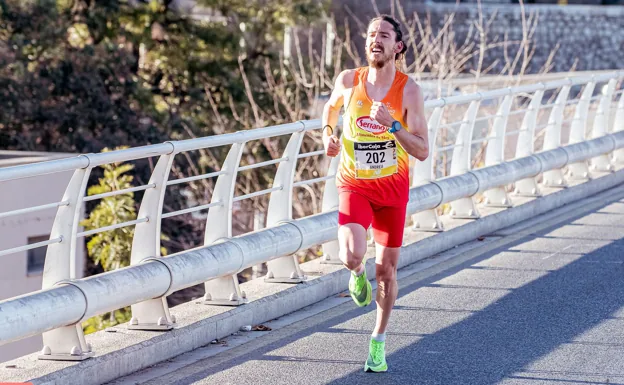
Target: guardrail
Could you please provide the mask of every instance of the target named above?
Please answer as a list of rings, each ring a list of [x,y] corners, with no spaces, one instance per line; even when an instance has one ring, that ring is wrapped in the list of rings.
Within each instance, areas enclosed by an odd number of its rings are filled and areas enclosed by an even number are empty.
[[[246,301],[234,274],[259,263],[268,262],[267,282],[301,283],[305,279],[293,254],[316,245],[324,245],[323,263],[340,263],[337,257],[337,196],[334,180],[339,158],[332,159],[326,176],[295,182],[294,173],[299,158],[322,155],[322,150],[300,154],[303,135],[308,131],[320,129],[320,120],[313,120],[197,139],[167,142],[156,145],[0,169],[0,184],[4,181],[66,171],[74,172],[61,201],[39,206],[0,213],[2,217],[57,207],[57,215],[48,241],[0,251],[1,255],[48,245],[42,290],[0,302],[0,345],[42,333],[44,345],[40,359],[82,360],[94,354],[84,338],[80,322],[90,317],[127,306],[133,306],[129,329],[170,330],[176,321],[169,311],[165,297],[175,291],[206,281],[206,301],[215,304],[239,305]],[[481,193],[487,205],[511,207],[513,203],[506,186],[513,184],[517,195],[539,196],[538,176],[546,186],[566,187],[566,178],[587,178],[590,170],[613,171],[612,161],[624,159],[624,99],[621,88],[624,71],[574,78],[428,101],[431,157],[422,162],[414,162],[408,209],[415,230],[444,231],[438,213],[440,206],[449,202],[454,218],[479,218],[475,197]],[[135,225],[130,267],[82,279],[73,278],[76,239],[120,227]],[[86,184],[92,169],[100,165],[156,156],[160,157],[147,184],[126,190],[85,197]],[[131,191],[144,191],[137,220],[86,232],[78,232],[80,214],[84,202]],[[207,222],[220,225],[207,227],[204,246],[165,257],[160,257],[160,223],[163,218],[208,208]],[[182,152],[227,145],[231,147],[220,171],[182,179],[168,180],[174,156]],[[163,198],[167,186],[212,177],[218,178],[209,204],[163,214]],[[232,238],[231,217],[234,202],[270,193],[266,229]],[[246,142],[281,135],[291,135],[280,159],[240,167],[241,155]],[[292,220],[293,188],[306,184],[325,182],[322,213]],[[238,172],[278,163],[272,188],[240,196],[233,196]],[[438,157],[452,151],[450,175],[437,179]],[[454,144],[437,143],[439,133],[456,127]],[[513,135],[517,137],[515,154],[505,161],[506,138]],[[475,146],[482,146],[485,152],[483,167],[473,168]],[[452,106],[466,106],[463,116],[443,119]],[[579,99],[569,99],[570,89],[582,85],[583,91]],[[523,116],[519,129],[508,131],[514,116]],[[569,131],[569,143],[562,147],[562,129],[565,124]],[[486,137],[474,138],[475,127],[487,128]],[[540,115],[549,110],[547,124],[538,124]],[[490,113],[491,105],[482,102],[498,100],[495,113]],[[563,119],[568,108],[574,108],[574,118]],[[553,103],[543,101],[546,92],[552,92]],[[596,85],[605,83],[596,97]],[[534,151],[538,142],[543,142],[540,152]],[[588,134],[587,122],[594,120]]]

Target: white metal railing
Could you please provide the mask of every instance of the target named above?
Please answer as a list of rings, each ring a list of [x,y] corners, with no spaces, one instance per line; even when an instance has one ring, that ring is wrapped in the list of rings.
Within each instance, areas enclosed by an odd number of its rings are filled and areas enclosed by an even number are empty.
[[[93,354],[80,329],[80,322],[94,315],[132,305],[130,329],[169,330],[176,321],[169,311],[164,297],[177,290],[205,282],[207,303],[237,305],[245,302],[245,294],[241,292],[235,275],[243,269],[262,262],[268,263],[267,282],[301,282],[305,279],[293,254],[309,247],[323,244],[323,263],[337,263],[337,194],[334,182],[339,158],[333,158],[325,176],[297,182],[294,177],[298,159],[323,155],[323,150],[299,153],[305,132],[320,129],[320,120],[312,120],[190,140],[165,142],[161,144],[0,169],[0,182],[65,171],[74,171],[61,202],[0,213],[0,218],[56,207],[57,213],[49,241],[0,251],[2,255],[44,246],[48,246],[42,291],[0,302],[0,344],[43,333],[44,346],[41,359],[87,358]],[[543,174],[543,185],[565,187],[567,178],[586,178],[590,169],[612,171],[612,162],[624,159],[624,99],[621,88],[624,71],[567,79],[426,101],[431,156],[423,162],[414,161],[408,214],[412,216],[415,230],[444,231],[437,209],[444,203],[450,203],[452,217],[479,218],[474,196],[482,193],[487,205],[509,207],[514,203],[505,188],[512,183],[518,195],[540,196],[536,176]],[[73,277],[76,239],[125,226],[136,226],[130,267],[80,280]],[[158,161],[147,184],[125,190],[85,197],[86,184],[92,169],[96,166],[158,156]],[[79,214],[84,202],[136,191],[145,191],[136,220],[79,233]],[[206,229],[204,247],[160,258],[160,223],[162,219],[208,209]],[[229,151],[219,171],[168,181],[174,157],[182,152],[229,145]],[[266,230],[232,238],[232,211],[234,202],[270,193]],[[163,200],[167,186],[217,177],[210,202],[174,212],[163,213]],[[251,141],[281,135],[291,136],[280,158],[244,166],[239,165],[245,145]],[[294,187],[325,182],[321,213],[294,220],[292,214]],[[235,197],[234,187],[239,172],[277,164],[273,187]],[[443,153],[452,150],[449,176],[437,178],[433,162]],[[456,127],[453,145],[436,145],[441,128]],[[486,146],[483,167],[472,169],[474,145]],[[506,162],[506,138],[516,135],[515,154]],[[487,134],[481,138],[474,138],[475,123],[488,123]],[[461,115],[443,123],[444,116],[455,108],[465,108]],[[571,86],[584,86],[579,100],[569,98]],[[558,95],[554,103],[543,103],[544,91],[551,90]],[[569,123],[569,144],[561,146],[562,127]],[[494,113],[480,103],[485,100],[499,100]],[[508,130],[510,117],[517,117],[520,124],[517,130]],[[586,128],[593,106],[596,110],[589,137]],[[528,102],[528,106],[514,109],[517,96]],[[574,108],[574,119],[564,119],[565,108]],[[548,124],[539,123],[540,113],[548,110]],[[595,96],[596,84],[607,83],[605,91]],[[542,148],[536,152],[537,135],[543,136]]]

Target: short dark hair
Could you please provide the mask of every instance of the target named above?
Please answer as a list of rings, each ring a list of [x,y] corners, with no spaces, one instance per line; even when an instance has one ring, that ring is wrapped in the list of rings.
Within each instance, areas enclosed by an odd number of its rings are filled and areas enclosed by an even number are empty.
[[[395,55],[395,60],[400,60],[404,54],[407,50],[407,46],[403,40],[403,35],[400,24],[395,18],[389,15],[385,14],[374,18],[369,21],[368,28],[374,21],[385,21],[391,24],[396,35],[396,42],[403,42],[401,51]]]

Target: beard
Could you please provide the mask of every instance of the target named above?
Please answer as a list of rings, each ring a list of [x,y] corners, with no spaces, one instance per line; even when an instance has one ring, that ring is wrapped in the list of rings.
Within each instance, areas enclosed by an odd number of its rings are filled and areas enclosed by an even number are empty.
[[[393,53],[387,54],[383,53],[377,57],[371,52],[370,51],[367,57],[369,66],[376,69],[380,69],[384,67],[387,63],[391,62],[393,55]]]

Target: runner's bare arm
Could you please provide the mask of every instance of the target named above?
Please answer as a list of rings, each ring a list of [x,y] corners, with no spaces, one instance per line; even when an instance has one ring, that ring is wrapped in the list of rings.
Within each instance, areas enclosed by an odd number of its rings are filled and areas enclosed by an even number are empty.
[[[406,85],[404,93],[404,101],[406,108],[406,119],[407,129],[403,129],[395,133],[395,136],[401,145],[409,154],[422,161],[428,157],[429,153],[429,145],[427,121],[424,114],[424,99],[420,88],[411,78]]]
[[[322,118],[322,124],[323,130],[322,137],[325,150],[328,156],[336,156],[340,150],[340,142],[336,134],[335,129],[338,121],[340,110],[344,103],[344,92],[347,87],[349,82],[352,84],[355,71],[353,70],[345,70],[340,73],[336,79],[334,88],[328,101],[324,106]]]

